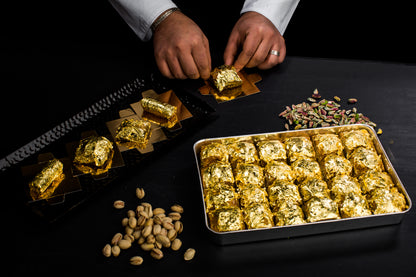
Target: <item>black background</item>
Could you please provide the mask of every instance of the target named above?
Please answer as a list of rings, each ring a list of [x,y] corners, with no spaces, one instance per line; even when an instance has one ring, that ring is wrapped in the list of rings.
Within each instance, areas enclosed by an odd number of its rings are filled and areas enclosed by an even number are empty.
[[[139,40],[108,2],[94,0],[60,3],[53,1],[27,1],[5,5],[2,16],[4,32],[2,36],[1,50],[2,104],[1,115],[4,119],[18,113],[25,118],[26,128],[17,129],[15,134],[6,137],[0,149],[0,156],[4,156],[76,113],[82,110],[143,72],[157,72],[154,63],[151,42],[143,43]],[[288,56],[300,56],[351,59],[375,60],[415,64],[415,42],[412,36],[415,21],[410,4],[401,3],[396,5],[386,1],[301,1],[285,33]],[[200,24],[210,41],[213,66],[220,64],[227,37],[238,15],[242,1],[219,1],[178,1],[181,8]],[[4,120],[4,129],[11,128],[16,124],[11,120]]]
[[[208,99],[220,116],[215,122],[150,164],[145,165],[124,179],[120,185],[106,191],[55,224],[45,224],[37,217],[21,207],[22,203],[16,202],[3,211],[12,216],[9,226],[13,265],[18,275],[43,273],[47,275],[92,274],[109,275],[119,274],[136,275],[147,271],[158,275],[175,273],[190,276],[209,274],[221,276],[220,271],[227,275],[284,274],[319,276],[336,274],[340,276],[363,275],[410,275],[416,262],[414,233],[415,223],[413,210],[400,225],[331,234],[225,247],[216,246],[204,237],[200,199],[191,146],[196,139],[212,136],[222,136],[283,130],[283,122],[275,116],[285,105],[304,101],[315,87],[319,87],[326,98],[337,94],[344,99],[352,95],[357,96],[364,112],[383,127],[382,145],[387,145],[400,176],[414,199],[415,132],[410,126],[416,125],[411,113],[415,104],[414,83],[415,43],[412,34],[415,25],[410,6],[365,1],[301,1],[285,33],[289,59],[284,64],[270,71],[262,72],[263,80],[260,87],[265,94],[226,104],[218,105]],[[1,96],[2,139],[0,157],[5,156],[138,76],[157,72],[153,59],[151,42],[141,43],[107,1],[34,2],[24,1],[12,6],[8,4],[2,10],[1,75],[2,79]],[[133,191],[138,182],[149,192],[147,200],[155,205],[167,206],[177,201],[186,207],[184,247],[195,247],[198,252],[197,260],[185,265],[179,255],[170,254],[161,262],[152,261],[145,253],[146,265],[140,269],[129,267],[127,262],[131,252],[125,253],[117,259],[104,259],[100,253],[103,246],[115,232],[120,231],[119,222],[124,215],[111,207],[112,200],[122,198],[133,207],[135,200]],[[210,41],[213,66],[220,64],[226,39],[239,10],[227,1],[193,1],[182,9],[186,13],[196,9],[194,19],[200,24]],[[198,83],[185,81],[178,83],[194,94]]]

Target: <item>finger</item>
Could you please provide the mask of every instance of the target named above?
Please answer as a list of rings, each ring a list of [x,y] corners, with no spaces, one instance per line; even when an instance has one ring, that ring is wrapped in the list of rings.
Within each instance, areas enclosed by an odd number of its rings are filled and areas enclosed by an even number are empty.
[[[264,62],[258,65],[257,67],[260,69],[264,70],[269,69],[273,67],[279,63],[280,51],[279,52],[279,56],[270,54],[270,52]],[[272,48],[272,50],[276,50],[278,48]]]
[[[185,53],[179,57],[179,60],[182,71],[185,75],[188,78],[193,79],[197,79],[200,77],[199,72],[199,71],[196,64],[195,63],[194,58],[191,53]]]
[[[235,61],[234,65],[237,71],[238,71],[245,67],[255,53],[260,43],[261,42],[259,37],[248,34],[244,42],[242,51],[238,56],[237,60]]]
[[[166,61],[165,60],[156,58],[156,62],[159,69],[161,73],[161,74],[170,79],[173,79],[174,77],[171,72],[169,67]]]
[[[280,49],[280,53],[278,61],[278,63],[282,63],[284,60],[286,56],[286,47],[284,43],[283,43],[282,47]]]
[[[270,48],[270,46],[268,42],[262,41],[258,47],[255,53],[248,63],[247,63],[246,67],[250,68],[255,67],[265,62],[268,57]]]
[[[192,55],[198,70],[200,78],[207,80],[210,76],[211,68],[211,60],[208,41],[206,40],[204,43],[203,47],[195,47],[192,52]]]
[[[282,63],[286,55],[286,48],[284,44],[274,44],[270,49],[268,52],[268,54],[269,54],[264,62],[258,65],[258,68],[263,70],[272,68],[273,67],[280,63]],[[276,50],[279,52],[279,56],[270,54],[271,49],[272,50]]]
[[[183,71],[179,61],[177,58],[172,58],[167,60],[167,63],[169,67],[169,69],[174,78],[179,79],[185,79],[187,78]]]
[[[223,56],[225,65],[232,65],[237,54],[238,46],[238,40],[236,35],[231,34],[227,43]]]

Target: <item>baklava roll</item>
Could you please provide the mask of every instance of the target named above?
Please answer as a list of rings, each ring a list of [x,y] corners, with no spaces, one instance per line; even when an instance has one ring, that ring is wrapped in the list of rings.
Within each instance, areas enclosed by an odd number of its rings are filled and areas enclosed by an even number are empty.
[[[315,158],[315,153],[312,142],[309,138],[310,137],[301,136],[299,137],[293,137],[285,139],[284,142],[286,149],[288,158],[290,163],[292,163],[297,160],[301,158]]]
[[[314,197],[304,204],[305,214],[307,222],[314,222],[326,220],[331,220],[340,219],[340,217],[337,204],[329,198],[320,198]]]
[[[233,186],[234,182],[234,178],[231,166],[229,163],[221,162],[215,162],[210,164],[210,165],[206,167],[201,169],[202,182],[204,189],[216,189],[222,184],[230,186]]]
[[[223,144],[215,142],[210,143],[202,146],[200,152],[200,159],[202,167],[205,167],[214,162],[219,161],[224,162],[228,162],[229,160],[229,155],[227,147]]]
[[[302,208],[297,204],[292,201],[286,201],[283,203],[277,208],[272,212],[274,216],[275,226],[295,225],[307,223],[306,222],[304,218],[304,214]]]
[[[384,166],[380,155],[377,154],[375,150],[362,147],[357,147],[350,156],[350,160],[352,164],[355,176],[359,176],[364,174],[370,171],[380,171],[380,172],[384,170]]]
[[[361,187],[357,179],[348,175],[338,175],[332,179],[329,183],[330,188],[331,192],[331,198],[339,205],[341,205],[348,194],[353,193],[359,195],[361,194]]]
[[[65,176],[63,172],[63,166],[62,162],[57,159],[53,159],[48,161],[41,171],[34,178],[29,184],[30,194],[33,200],[46,199],[51,197],[51,196],[62,181],[64,180]]]
[[[345,156],[340,156],[336,154],[330,154],[326,156],[325,157],[322,162],[322,170],[326,180],[330,180],[331,179],[337,175],[350,175],[352,172],[352,167],[351,162],[344,157]]]
[[[240,190],[239,194],[240,202],[240,206],[243,208],[247,207],[252,204],[258,203],[268,205],[268,198],[266,190],[257,186],[253,185],[249,185]]]
[[[360,194],[352,192],[349,192],[345,197],[341,205],[340,206],[340,211],[342,218],[347,218],[356,217],[367,216],[372,215],[371,211],[369,208],[367,201],[364,196]]]
[[[309,178],[302,182],[299,186],[299,190],[301,195],[304,202],[306,202],[312,198],[312,197],[323,198],[329,198],[330,196],[330,192],[329,190],[326,182],[320,179],[316,178]]]
[[[280,180],[285,181],[294,182],[296,178],[296,176],[292,169],[289,165],[284,162],[279,162],[273,161],[269,163],[264,167],[264,174],[266,187],[272,184],[275,180]]]
[[[273,184],[267,187],[267,191],[270,205],[272,209],[276,209],[286,201],[291,201],[294,203],[299,205],[302,204],[302,199],[297,186],[291,182],[285,181],[275,181]]]
[[[241,141],[239,142],[231,143],[227,145],[230,156],[230,161],[233,167],[234,167],[239,163],[243,163],[258,164],[259,159],[258,155],[257,150],[254,144],[250,142]]]
[[[214,85],[220,93],[224,91],[225,90],[236,88],[241,86],[243,82],[238,73],[234,67],[234,66],[221,65],[213,70],[211,73],[211,81],[212,81]]]
[[[292,169],[294,172],[296,176],[296,180],[300,183],[304,180],[308,179],[309,178],[315,178],[322,179],[322,175],[319,163],[315,160],[307,158],[303,158],[296,160],[292,165]]]
[[[140,101],[144,111],[154,116],[149,116],[148,114],[144,113],[142,117],[144,119],[164,127],[168,128],[172,128],[177,124],[178,120],[177,111],[177,107],[160,101],[152,98],[145,97]]]
[[[392,213],[404,211],[407,207],[406,201],[404,195],[398,191],[399,190],[395,187],[390,190],[383,188],[375,189],[371,191],[368,197],[368,203],[373,214],[377,214]]]
[[[248,229],[267,228],[273,227],[274,226],[273,217],[272,213],[268,205],[263,204],[259,203],[255,203],[243,209],[243,215],[244,221]]]
[[[262,141],[257,143],[257,145],[259,156],[261,163],[263,166],[271,162],[276,161],[286,161],[287,158],[286,153],[285,146],[281,141],[277,140],[270,140],[268,141]]]
[[[214,189],[210,189],[204,190],[206,207],[206,210],[209,211],[217,210],[223,208],[239,208],[239,199],[238,195],[233,187],[228,185],[221,185]]]
[[[346,157],[349,158],[352,153],[356,148],[361,147],[362,147],[370,149],[374,149],[374,146],[371,139],[370,135],[366,130],[362,129],[357,129],[359,130],[345,131],[340,133],[339,136],[344,147],[346,153]]]
[[[364,174],[359,177],[359,179],[361,183],[361,188],[364,193],[370,193],[372,190],[380,188],[390,189],[395,186],[390,176],[387,172],[383,172],[371,170]]]
[[[242,163],[238,163],[234,170],[234,176],[236,185],[238,190],[241,190],[248,186],[252,185],[260,187],[264,187],[264,179],[263,168],[258,165],[254,164]]]
[[[239,208],[233,207],[228,208],[221,208],[214,211],[208,213],[209,222],[212,229],[217,232],[224,232],[241,230],[245,229],[244,221],[242,212]]]
[[[114,153],[113,146],[112,142],[105,137],[101,136],[91,136],[81,140],[75,152],[74,165],[77,169],[86,174],[99,175],[104,173],[108,171],[112,164],[112,160]]]
[[[117,144],[125,146],[130,149],[134,148],[145,149],[151,136],[151,123],[147,121],[143,120],[131,119],[124,119],[120,124],[116,131],[115,137],[115,141]]]
[[[337,134],[318,134],[313,136],[312,135],[312,140],[315,147],[315,149],[316,155],[318,160],[321,160],[326,156],[330,154],[342,155],[343,153],[343,146],[341,141]]]

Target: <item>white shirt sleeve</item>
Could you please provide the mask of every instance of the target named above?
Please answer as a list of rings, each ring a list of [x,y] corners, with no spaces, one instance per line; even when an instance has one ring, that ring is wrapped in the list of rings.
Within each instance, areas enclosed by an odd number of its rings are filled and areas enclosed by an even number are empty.
[[[137,35],[140,39],[146,41],[150,39],[152,35],[151,27],[152,23],[156,20],[158,16],[168,9],[178,7],[170,0],[109,0],[113,6],[130,27]]]
[[[279,31],[282,36],[300,0],[246,0],[240,14],[250,11],[254,11],[259,13],[263,15],[271,21]]]

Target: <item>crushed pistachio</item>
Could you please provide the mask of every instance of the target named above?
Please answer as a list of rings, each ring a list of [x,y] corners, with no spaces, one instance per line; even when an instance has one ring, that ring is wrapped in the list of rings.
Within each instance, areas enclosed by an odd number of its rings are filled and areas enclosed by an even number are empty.
[[[335,101],[323,99],[318,102],[316,101],[311,101],[311,99],[315,100],[319,94],[317,89],[315,89],[312,95],[313,98],[307,98],[310,103],[304,102],[295,105],[287,106],[285,110],[278,115],[286,119],[285,129],[289,130],[291,125],[295,130],[301,129],[353,124],[367,124],[375,128],[377,125],[361,113],[359,113],[356,107],[348,110],[342,109],[340,104],[338,103],[341,99],[337,96],[334,97]],[[348,103],[352,104],[358,101],[354,98],[348,99]],[[381,134],[383,131],[379,128],[377,134]]]

